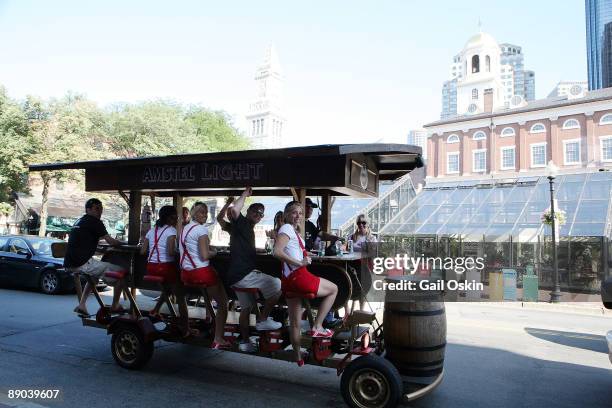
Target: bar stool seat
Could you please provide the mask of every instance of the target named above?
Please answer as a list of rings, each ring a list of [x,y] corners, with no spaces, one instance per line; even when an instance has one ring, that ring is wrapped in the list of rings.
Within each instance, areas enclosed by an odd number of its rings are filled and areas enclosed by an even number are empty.
[[[105,277],[112,278],[120,280],[124,279],[127,274],[127,271],[107,271],[109,272],[105,272]]]
[[[166,282],[166,281],[165,277],[161,276],[151,275],[145,275],[143,278],[144,281],[149,282],[162,284]]]

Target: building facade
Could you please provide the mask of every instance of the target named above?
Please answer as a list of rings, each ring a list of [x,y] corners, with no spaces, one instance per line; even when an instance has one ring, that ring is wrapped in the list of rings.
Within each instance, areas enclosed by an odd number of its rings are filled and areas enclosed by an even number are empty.
[[[433,122],[424,126],[429,132],[427,178],[462,178],[468,176],[508,177],[527,174],[542,174],[548,162],[552,160],[562,171],[578,171],[586,169],[612,168],[612,88],[589,92],[581,97],[566,96],[535,101],[518,108],[497,110],[471,116]]]
[[[563,96],[580,94],[584,94],[588,87],[588,81],[560,81],[550,92],[547,97],[549,98]]]
[[[250,104],[249,111],[246,117],[248,125],[248,135],[253,147],[257,149],[278,148],[283,146],[283,135],[285,124],[285,119],[283,113],[283,77],[278,57],[273,45],[267,49],[264,61],[258,68],[256,72],[255,79],[257,87],[257,95],[255,100]]]
[[[422,157],[427,159],[427,131],[424,129],[420,129],[416,130],[409,130],[407,138],[407,144],[419,146],[422,148]]]
[[[605,69],[607,76],[604,76],[604,54],[608,55],[609,49],[606,51],[606,24],[612,23],[612,3],[608,0],[585,0],[586,33],[587,49],[587,62],[589,90],[593,90],[608,87],[612,85],[612,79],[609,69]]]
[[[489,34],[480,32],[469,39],[460,53],[454,56],[450,71],[451,79],[444,82],[442,90],[442,105],[441,120],[463,115],[477,113],[484,111],[483,89],[492,89],[494,108],[515,106],[525,101],[535,100],[535,73],[524,69],[524,55],[520,46],[507,43],[498,44],[496,40]]]

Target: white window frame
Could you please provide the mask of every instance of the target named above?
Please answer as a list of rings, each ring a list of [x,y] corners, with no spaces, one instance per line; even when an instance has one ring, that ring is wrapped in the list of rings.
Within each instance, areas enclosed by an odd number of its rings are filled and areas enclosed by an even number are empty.
[[[612,139],[612,135],[608,135],[606,136],[601,136],[599,137],[600,141],[600,160],[603,162],[612,162],[612,157],[608,159],[604,159],[603,148],[603,141],[606,140]]]
[[[446,170],[446,174],[459,174],[461,165],[460,160],[460,152],[456,151],[458,152],[447,152],[447,160],[446,162],[447,166]],[[449,166],[450,160],[450,156],[457,156],[457,171],[450,171]]]
[[[487,150],[486,148],[484,149],[476,149],[472,150],[472,169],[473,173],[485,173],[486,171],[487,163],[487,159],[486,154]],[[476,163],[475,157],[477,153],[481,153],[484,152],[485,154],[484,168],[482,169],[476,169],[475,165]]]
[[[580,138],[577,138],[573,139],[563,140],[563,155],[564,165],[572,165],[581,164],[581,140]],[[574,162],[569,162],[567,161],[566,150],[566,145],[570,143],[578,143],[578,161]]]
[[[546,127],[543,123],[539,122],[534,124],[533,124],[530,129],[529,133],[546,133]],[[535,127],[539,125],[543,127],[543,130],[534,130]]]
[[[474,133],[472,137],[473,140],[486,140],[487,135],[486,134],[484,131],[478,131]],[[478,138],[475,136],[480,134],[482,134],[482,137],[478,137]]]
[[[571,129],[580,129],[580,124],[578,120],[573,118],[572,118],[565,120],[562,126],[563,131],[564,130]],[[573,125],[568,125],[568,122],[574,122],[577,124]]]
[[[547,159],[547,142],[539,142],[541,143],[536,143],[530,144],[530,162],[531,168],[541,168],[546,167]],[[533,149],[536,146],[544,146],[544,164],[534,164],[534,160]]]
[[[504,128],[503,128],[500,134],[500,137],[514,137],[516,136],[516,132],[514,128],[512,127],[506,127]],[[507,130],[510,129],[512,132],[512,134],[505,134],[503,133]]]
[[[458,135],[456,134],[452,134],[448,136],[447,139],[446,143],[449,144],[455,143],[459,143],[460,140]],[[451,138],[453,138],[453,135],[456,139],[456,141],[450,141]]]
[[[608,113],[606,114],[605,114],[600,118],[599,125],[607,125],[612,124],[612,113]]]
[[[500,165],[501,163],[500,169],[503,170],[512,170],[516,169],[516,147],[514,146],[505,146],[500,148]],[[506,151],[507,150],[511,150],[515,153],[513,155],[514,159],[513,164],[511,167],[505,167],[504,164],[504,151]]]

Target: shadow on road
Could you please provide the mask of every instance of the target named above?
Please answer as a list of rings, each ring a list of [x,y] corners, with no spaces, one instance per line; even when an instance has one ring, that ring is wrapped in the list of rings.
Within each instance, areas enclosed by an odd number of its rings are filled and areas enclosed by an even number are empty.
[[[532,357],[513,352],[493,348],[448,344],[445,362],[445,377],[440,387],[431,394],[411,404],[410,407],[431,408],[451,407],[455,408],[548,407],[609,407],[612,400],[612,372],[608,369],[546,360]],[[602,363],[609,364],[607,357],[602,356]]]
[[[558,331],[545,329],[531,328],[528,327],[524,330],[529,334],[537,338],[565,346],[583,349],[601,353],[608,354],[607,344],[604,336],[572,332]]]

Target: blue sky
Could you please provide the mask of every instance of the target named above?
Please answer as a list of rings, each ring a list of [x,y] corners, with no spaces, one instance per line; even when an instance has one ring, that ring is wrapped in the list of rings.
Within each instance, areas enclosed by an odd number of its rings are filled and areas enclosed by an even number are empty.
[[[586,54],[584,1],[521,0],[507,1],[332,1],[145,1],[0,1],[0,82],[15,99],[31,94],[43,97],[59,97],[69,90],[85,94],[103,106],[116,102],[131,102],[162,98],[184,103],[195,103],[229,112],[239,127],[245,128],[243,118],[256,91],[253,76],[269,44],[275,45],[285,77],[286,145],[296,145],[338,142],[404,141],[407,131],[438,118],[441,107],[441,84],[447,78],[452,57],[461,50],[469,37],[478,31],[478,20],[482,20],[482,29],[501,41],[523,46],[526,68],[536,72],[536,97],[543,98],[559,80],[586,80]]]

